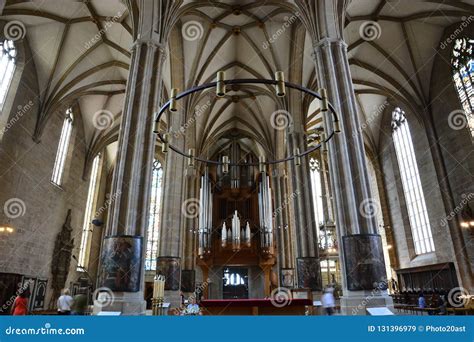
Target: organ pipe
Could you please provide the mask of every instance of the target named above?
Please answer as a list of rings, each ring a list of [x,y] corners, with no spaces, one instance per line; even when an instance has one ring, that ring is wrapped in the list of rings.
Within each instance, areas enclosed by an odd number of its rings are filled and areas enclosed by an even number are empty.
[[[265,251],[273,247],[273,220],[271,200],[271,196],[269,182],[269,176],[263,171],[260,183],[258,196],[259,200],[259,217],[261,232],[261,246]]]
[[[208,169],[206,169],[205,174],[201,178],[200,199],[199,228],[199,247],[198,252],[201,257],[207,252],[209,252],[211,244],[212,218],[212,198],[211,181],[209,176]]]
[[[245,230],[245,235],[244,233],[245,238],[245,242],[247,247],[250,247],[251,245],[251,232],[249,222],[247,222]]]
[[[226,224],[224,221],[221,231],[221,244],[223,248],[225,248],[227,244],[227,239],[228,239],[227,235],[227,231]]]
[[[234,215],[232,219],[232,232],[233,246],[233,250],[237,252],[240,248],[240,236],[241,232],[240,223],[240,217],[239,219],[237,210],[235,210]]]

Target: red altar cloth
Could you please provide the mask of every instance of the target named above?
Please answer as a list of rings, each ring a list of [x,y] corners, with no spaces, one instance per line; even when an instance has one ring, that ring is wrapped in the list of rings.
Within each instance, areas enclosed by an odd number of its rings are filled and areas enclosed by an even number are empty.
[[[230,306],[247,307],[269,307],[274,306],[271,299],[210,299],[206,300],[202,300],[199,304],[203,307],[226,307]],[[309,299],[295,299],[288,301],[288,304],[283,306],[312,306],[313,302]]]

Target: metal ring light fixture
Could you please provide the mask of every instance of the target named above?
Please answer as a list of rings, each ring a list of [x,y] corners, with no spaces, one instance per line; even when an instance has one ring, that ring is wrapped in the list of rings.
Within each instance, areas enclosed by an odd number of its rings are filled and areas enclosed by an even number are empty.
[[[194,166],[194,161],[197,161],[208,164],[221,165],[226,169],[230,166],[259,166],[264,169],[264,165],[276,164],[294,160],[298,166],[300,163],[300,158],[307,155],[320,148],[323,147],[323,151],[327,149],[326,145],[336,134],[341,132],[340,127],[340,123],[334,107],[327,99],[327,94],[326,89],[322,88],[319,93],[297,84],[284,81],[284,77],[283,72],[279,71],[275,74],[275,80],[263,79],[241,79],[225,80],[225,75],[223,71],[217,72],[217,81],[196,86],[178,94],[178,89],[173,88],[171,92],[171,98],[160,109],[156,116],[154,131],[163,144],[163,152],[167,152],[168,148],[181,155],[190,159],[189,164]],[[159,123],[164,112],[168,109],[172,112],[177,112],[176,101],[189,95],[209,88],[216,87],[216,93],[217,97],[225,97],[226,85],[239,85],[241,84],[257,84],[274,85],[276,88],[276,93],[278,97],[284,97],[286,93],[285,87],[298,90],[314,97],[321,101],[321,110],[323,113],[329,111],[333,114],[334,130],[317,145],[301,153],[296,149],[295,154],[283,159],[265,161],[261,156],[258,163],[230,163],[228,157],[224,156],[221,162],[198,157],[194,156],[194,150],[191,149],[189,154],[184,152],[169,143],[166,136],[169,133],[161,134],[159,131]]]

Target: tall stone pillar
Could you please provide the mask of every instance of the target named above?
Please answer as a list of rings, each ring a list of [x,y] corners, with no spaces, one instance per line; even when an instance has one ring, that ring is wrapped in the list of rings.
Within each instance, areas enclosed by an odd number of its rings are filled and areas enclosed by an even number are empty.
[[[290,166],[290,174],[293,193],[289,194],[287,200],[293,202],[295,217],[295,228],[297,244],[296,253],[296,263],[297,285],[300,288],[310,288],[314,291],[321,291],[321,281],[317,225],[314,212],[313,201],[311,193],[311,181],[308,156],[301,159],[301,165],[297,166],[294,161]],[[289,143],[289,154],[294,154],[297,147],[301,151],[305,151],[307,148],[304,134],[295,130],[290,136]]]
[[[331,186],[334,196],[336,225],[338,231],[341,261],[343,296],[341,300],[341,309],[343,314],[356,315],[364,315],[366,307],[381,306],[391,306],[392,302],[386,291],[386,276],[381,237],[377,232],[377,224],[370,191],[363,141],[358,118],[354,92],[347,55],[347,47],[342,38],[342,33],[346,7],[349,2],[345,0],[317,0],[310,2],[302,0],[295,0],[301,18],[313,40],[315,61],[319,84],[328,90],[329,100],[337,110],[343,134],[336,135],[329,143],[329,166]],[[332,116],[328,111],[325,116],[325,132],[333,132]],[[360,132],[353,135],[346,132]]]
[[[286,186],[286,170],[281,166],[273,169],[271,178],[275,204],[274,214],[276,231],[275,230],[278,250],[278,262],[279,282],[280,286],[290,288],[294,286],[294,265],[292,262],[293,252],[289,230],[291,226],[288,217],[288,210],[294,197],[288,196]]]
[[[391,305],[391,301],[386,292],[386,277],[381,238],[377,231],[377,225],[373,199],[370,192],[363,140],[358,119],[354,93],[347,56],[347,47],[343,40],[324,38],[315,45],[314,55],[321,87],[327,88],[329,99],[338,112],[343,134],[337,135],[331,141],[329,145],[329,168],[331,181],[335,202],[336,224],[340,241],[340,253],[342,261],[343,279],[343,296],[341,300],[341,307],[344,314],[364,314],[367,306]],[[325,118],[325,129],[328,133],[333,131],[331,115],[327,114]],[[360,132],[354,136],[344,132]]]
[[[198,217],[200,204],[197,197],[185,197],[185,195],[193,196],[192,192],[186,191],[186,179],[188,179],[188,189],[194,188],[191,182],[195,170],[187,168],[187,159],[171,150],[166,154],[166,165],[163,178],[163,196],[157,265],[157,274],[165,275],[165,302],[170,303],[172,309],[180,306],[181,301],[180,294],[183,265],[186,279],[190,274],[186,261],[182,259],[187,240],[185,229],[186,225]],[[185,126],[186,100],[178,100],[177,111],[172,113],[168,112],[167,121],[170,132],[170,143],[182,151],[186,151],[186,147],[194,147],[194,138],[193,127],[183,130]],[[177,88],[183,91],[185,86],[184,77],[184,61],[177,56],[184,56],[181,31],[177,29],[170,32],[170,63],[171,83],[173,88]]]
[[[146,306],[143,293],[144,283],[144,259],[146,244],[146,230],[148,222],[150,195],[155,144],[155,137],[153,133],[154,115],[158,107],[161,93],[162,72],[168,28],[161,26],[165,23],[173,25],[169,18],[175,18],[175,10],[181,2],[160,0],[141,0],[137,2],[139,13],[136,36],[137,38],[132,49],[132,55],[120,130],[117,158],[111,189],[115,199],[111,206],[102,253],[99,283],[108,293],[108,298],[102,302],[96,302],[95,311],[119,311],[126,315],[144,315]]]

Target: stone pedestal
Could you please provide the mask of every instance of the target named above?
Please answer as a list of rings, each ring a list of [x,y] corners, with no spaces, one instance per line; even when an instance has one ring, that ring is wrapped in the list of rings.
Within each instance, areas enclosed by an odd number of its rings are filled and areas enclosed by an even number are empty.
[[[371,291],[352,291],[347,294],[345,294],[340,298],[341,314],[344,315],[367,315],[366,309],[373,307],[387,307],[388,309],[393,311],[393,302],[392,298],[388,295],[386,290],[375,289]]]
[[[121,315],[133,316],[134,315],[145,315],[146,309],[146,302],[143,298],[143,292],[141,291],[136,293],[124,292],[114,292],[110,297],[110,293],[106,292],[106,297],[101,300],[98,293],[99,299],[94,301],[94,305],[93,314],[96,315],[103,311],[112,312],[121,312]]]

